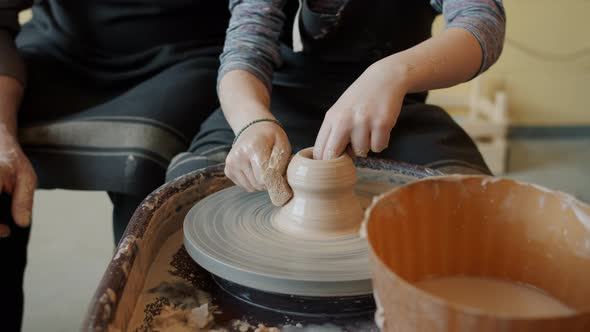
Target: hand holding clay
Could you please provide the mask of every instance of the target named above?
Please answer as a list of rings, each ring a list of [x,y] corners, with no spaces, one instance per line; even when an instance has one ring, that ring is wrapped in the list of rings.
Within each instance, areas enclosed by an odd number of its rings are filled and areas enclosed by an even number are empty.
[[[394,126],[400,112],[406,89],[397,75],[392,75],[392,68],[379,68],[383,66],[378,62],[369,67],[343,94],[333,106],[328,110],[315,142],[313,154],[314,159],[333,159],[345,152],[346,148],[350,143],[355,156],[366,157],[369,151],[380,152],[388,147],[391,130]]]
[[[272,203],[278,206],[284,205],[292,196],[292,192],[285,178],[286,169],[291,158],[291,147],[286,134],[282,128],[276,123],[266,121],[252,124],[241,133],[232,148],[226,160],[225,173],[235,184],[250,192],[268,190]]]
[[[17,141],[16,134],[16,115],[22,95],[22,86],[14,79],[0,76],[0,187],[2,192],[12,194],[12,203],[11,212],[16,224],[22,227],[29,226],[31,217],[34,193],[37,184],[37,180],[35,172],[30,162],[22,150]],[[1,224],[7,222],[4,220],[0,220],[0,237],[6,237],[10,235],[10,230],[7,225]]]

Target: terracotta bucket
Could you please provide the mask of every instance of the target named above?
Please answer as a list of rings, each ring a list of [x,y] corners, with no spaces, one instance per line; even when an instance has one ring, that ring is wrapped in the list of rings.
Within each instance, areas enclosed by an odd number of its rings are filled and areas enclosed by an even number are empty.
[[[563,331],[574,332],[590,331],[590,207],[565,194],[512,180],[480,176],[444,176],[420,180],[393,190],[379,197],[366,213],[364,227],[369,244],[375,293],[384,312],[383,330],[408,332],[471,331],[523,331],[532,332]],[[576,311],[568,314],[538,317],[501,316],[473,308],[454,304],[417,288],[414,284],[429,277],[456,275],[484,277],[530,284],[542,290]]]

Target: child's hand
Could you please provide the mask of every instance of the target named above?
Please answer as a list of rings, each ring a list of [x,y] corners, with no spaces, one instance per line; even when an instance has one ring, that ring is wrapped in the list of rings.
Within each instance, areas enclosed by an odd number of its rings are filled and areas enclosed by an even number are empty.
[[[253,124],[246,128],[239,136],[232,148],[226,160],[225,173],[235,184],[250,192],[268,190],[273,204],[278,206],[283,205],[291,198],[292,193],[285,178],[286,171],[291,155],[291,147],[285,132],[277,123],[266,121]]]
[[[399,115],[404,97],[407,91],[403,83],[405,75],[395,75],[400,71],[391,65],[387,66],[381,62],[377,62],[370,67],[349,87],[332,107],[327,112],[315,143],[313,152],[315,159],[331,159],[340,156],[350,143],[355,156],[366,157],[369,151],[380,152],[388,147],[391,130],[394,126]]]
[[[221,105],[225,116],[233,131],[238,135],[226,159],[225,174],[237,185],[248,191],[258,191],[267,190],[273,204],[279,206],[284,205],[293,195],[285,176],[286,171],[291,155],[291,146],[285,132],[269,110],[270,100],[269,92],[261,80],[249,72],[242,70],[232,70],[224,75],[220,82],[219,91]]]

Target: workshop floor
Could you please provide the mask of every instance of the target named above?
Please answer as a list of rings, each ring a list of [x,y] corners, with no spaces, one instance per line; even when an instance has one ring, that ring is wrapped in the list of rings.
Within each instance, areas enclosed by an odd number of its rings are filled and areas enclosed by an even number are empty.
[[[110,223],[111,205],[106,194],[98,192],[40,191],[36,194],[35,219],[29,250],[29,263],[25,281],[26,303],[26,311],[23,331],[42,331],[51,332],[79,330],[83,318],[92,295],[112,254],[112,229]],[[574,140],[522,140],[511,142],[508,176],[535,183],[574,194],[583,201],[590,202],[590,139],[576,139]]]

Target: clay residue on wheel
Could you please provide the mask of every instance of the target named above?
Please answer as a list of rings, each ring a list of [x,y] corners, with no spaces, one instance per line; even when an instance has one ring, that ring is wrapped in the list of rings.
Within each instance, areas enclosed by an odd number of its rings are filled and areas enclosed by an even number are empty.
[[[123,239],[118,247],[118,249],[115,254],[113,260],[117,260],[121,258],[122,257],[130,257],[134,251],[135,249],[136,251],[138,239],[133,235],[128,235]]]
[[[128,331],[145,332],[189,331],[194,332],[216,332],[229,331],[227,323],[217,322],[214,317],[220,310],[213,302],[209,293],[202,288],[205,282],[202,278],[206,273],[188,255],[182,246],[183,231],[179,230],[167,239],[161,248],[160,252],[152,264],[147,275],[143,290],[135,306],[133,315],[128,326]],[[279,331],[266,327],[259,329],[256,322],[249,331]],[[107,293],[105,299],[110,298]]]
[[[213,315],[209,309],[209,305],[207,303],[190,309],[182,309],[172,306],[165,306],[161,311],[159,315],[154,318],[153,325],[153,330],[162,332],[169,331],[182,332],[209,331],[211,330],[207,327],[213,324]]]

